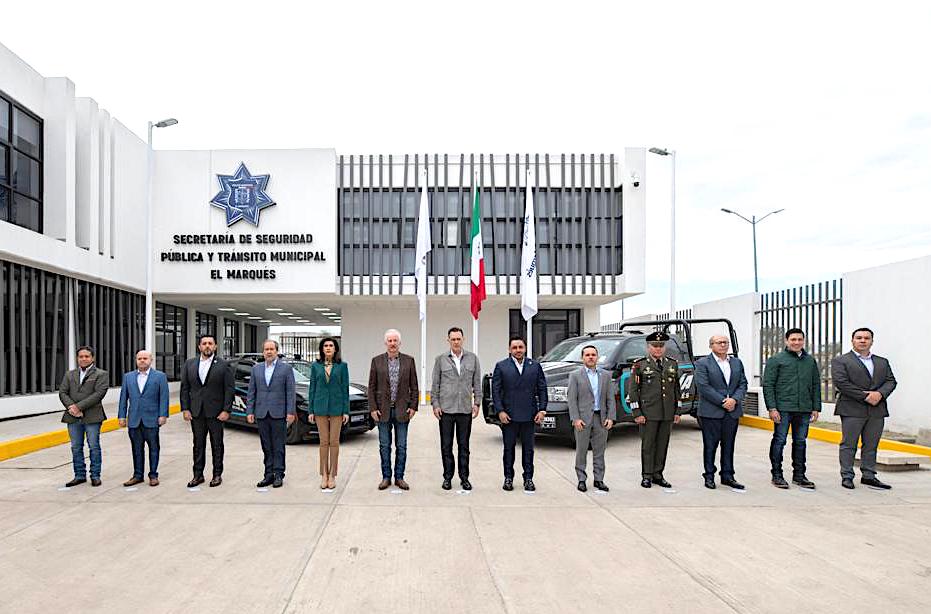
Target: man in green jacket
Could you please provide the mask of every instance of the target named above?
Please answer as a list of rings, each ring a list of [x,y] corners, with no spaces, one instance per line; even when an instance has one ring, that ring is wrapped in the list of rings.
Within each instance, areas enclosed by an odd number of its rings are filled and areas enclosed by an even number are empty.
[[[792,431],[792,449],[793,483],[803,488],[814,489],[816,485],[806,478],[806,440],[810,422],[817,421],[821,407],[820,371],[817,362],[804,348],[805,339],[804,332],[798,328],[791,328],[785,334],[786,348],[766,361],[763,379],[764,399],[770,416],[774,423],[774,432],[770,448],[770,456],[773,486],[783,489],[790,488],[782,473],[783,452],[790,426]]]

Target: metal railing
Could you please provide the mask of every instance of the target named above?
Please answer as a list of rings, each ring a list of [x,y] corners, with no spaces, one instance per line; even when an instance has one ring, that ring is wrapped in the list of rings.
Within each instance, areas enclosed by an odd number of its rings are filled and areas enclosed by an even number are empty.
[[[834,402],[835,392],[830,371],[831,360],[842,352],[843,318],[842,314],[843,292],[842,280],[837,279],[784,290],[762,294],[760,298],[760,308],[757,313],[760,317],[760,358],[761,372],[765,372],[766,361],[785,347],[785,330],[796,327],[802,329],[806,337],[806,348],[817,361],[820,370],[823,402]]]

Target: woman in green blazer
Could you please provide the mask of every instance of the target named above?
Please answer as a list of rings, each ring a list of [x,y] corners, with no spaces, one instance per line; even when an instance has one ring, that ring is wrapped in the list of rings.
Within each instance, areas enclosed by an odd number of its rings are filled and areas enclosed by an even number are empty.
[[[349,379],[348,366],[341,359],[338,341],[328,336],[320,341],[317,360],[311,364],[308,395],[309,420],[316,423],[319,436],[319,470],[321,477],[321,489],[334,489],[338,469],[339,443],[341,427],[349,421]]]

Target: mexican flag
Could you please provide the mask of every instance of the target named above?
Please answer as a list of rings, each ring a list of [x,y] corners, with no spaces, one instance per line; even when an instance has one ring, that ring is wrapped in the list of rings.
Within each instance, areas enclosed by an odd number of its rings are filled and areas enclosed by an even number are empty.
[[[482,302],[486,299],[485,278],[485,272],[481,226],[480,195],[478,183],[476,180],[474,192],[474,202],[472,215],[471,238],[471,266],[470,271],[471,285],[471,312],[474,319],[478,320]]]

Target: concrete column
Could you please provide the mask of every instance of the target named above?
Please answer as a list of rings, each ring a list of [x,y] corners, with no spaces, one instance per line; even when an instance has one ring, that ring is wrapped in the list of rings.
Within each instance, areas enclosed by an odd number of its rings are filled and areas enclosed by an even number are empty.
[[[74,91],[74,84],[66,78],[47,78],[45,82],[44,118],[44,169],[43,173],[44,183],[43,213],[44,223],[43,234],[73,244],[75,240],[75,149],[76,115]]]

